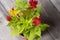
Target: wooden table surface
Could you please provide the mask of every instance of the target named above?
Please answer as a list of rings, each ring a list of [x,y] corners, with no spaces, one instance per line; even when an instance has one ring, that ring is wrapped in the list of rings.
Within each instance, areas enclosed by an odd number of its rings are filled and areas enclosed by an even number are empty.
[[[54,6],[54,3],[52,4],[51,0],[39,0],[42,5],[42,12],[41,12],[41,17],[42,17],[42,19],[44,21],[44,23],[48,23],[50,25],[50,28],[47,29],[42,36],[41,40],[60,40],[60,12],[57,10],[57,8]],[[8,1],[0,0],[1,3],[2,3],[2,6],[4,6],[4,10],[5,10],[4,13],[7,13],[7,11],[10,7],[14,7],[14,5],[12,3],[14,0],[11,1],[11,0],[7,0]],[[4,1],[4,2],[3,1]],[[5,2],[6,2],[6,3]],[[9,5],[9,6],[8,6]],[[3,8],[2,8],[3,9]],[[60,9],[59,9],[60,10]],[[6,11],[6,12],[5,11]]]
[[[42,40],[60,40],[60,12],[57,10],[57,8],[55,7],[57,4],[55,5],[55,4],[52,4],[51,0],[40,0],[41,3],[43,8],[42,10],[41,16],[43,21],[45,21],[45,23],[48,23],[50,25],[51,25],[50,28],[48,28],[47,32],[45,33],[45,35],[43,35]],[[60,6],[60,5],[57,5]],[[54,0],[55,1],[55,0]],[[57,0],[56,0],[57,1]],[[60,10],[60,9],[59,9]]]

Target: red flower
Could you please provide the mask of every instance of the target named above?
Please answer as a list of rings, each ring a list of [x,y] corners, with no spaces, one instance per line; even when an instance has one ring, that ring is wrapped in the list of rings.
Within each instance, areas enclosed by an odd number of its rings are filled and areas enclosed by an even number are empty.
[[[31,7],[32,8],[36,8],[37,6],[38,1],[34,0],[30,0],[29,3]]]
[[[6,16],[6,18],[9,22],[10,21],[13,19],[9,16]]]
[[[40,24],[41,22],[41,18],[35,17],[33,20],[33,26],[36,26]]]

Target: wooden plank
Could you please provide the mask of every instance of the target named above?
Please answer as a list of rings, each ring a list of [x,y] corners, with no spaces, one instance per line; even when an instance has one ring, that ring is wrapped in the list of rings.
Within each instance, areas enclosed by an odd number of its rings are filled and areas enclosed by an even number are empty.
[[[58,10],[59,12],[60,10],[60,0],[51,0],[52,2]]]
[[[48,32],[44,32],[42,36],[41,40],[54,40],[49,34]]]
[[[7,11],[11,8],[14,7],[14,6],[11,0],[7,0],[3,1],[5,0],[0,0],[0,1],[4,7],[5,7]]]
[[[42,5],[42,6],[46,12],[48,16],[49,17],[45,20],[45,18],[44,20],[49,22],[46,23],[48,23],[52,26],[48,29],[48,31],[51,37],[55,40],[60,40],[60,30],[59,32],[60,28],[60,16],[59,12],[56,8],[52,3],[50,0],[40,0],[40,1]],[[44,16],[42,17],[44,18]],[[45,15],[45,17],[46,17],[46,16]],[[51,24],[52,24],[53,25],[51,25]]]
[[[45,32],[42,36],[41,40],[60,40],[60,31],[59,30],[60,30],[60,15],[56,8],[54,7],[50,0],[40,0],[41,3],[43,8],[42,10],[41,17],[42,17],[42,19],[46,23],[50,24],[52,26],[50,27],[47,32]],[[5,1],[3,4],[5,7],[7,11],[12,6],[12,4],[10,4],[11,3],[11,1],[8,3],[8,1],[7,2]],[[10,4],[10,6],[7,5]],[[5,3],[5,5],[4,4]],[[3,1],[3,0],[2,0]],[[6,2],[6,3],[5,2]],[[8,4],[7,3],[8,3]],[[5,6],[6,5],[6,6]],[[7,7],[6,7],[7,6]]]

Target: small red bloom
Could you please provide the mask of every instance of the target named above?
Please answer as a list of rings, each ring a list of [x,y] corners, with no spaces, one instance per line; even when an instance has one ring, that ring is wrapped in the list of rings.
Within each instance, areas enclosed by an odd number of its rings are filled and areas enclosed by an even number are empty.
[[[6,18],[9,22],[10,21],[13,19],[9,16],[6,16]]]
[[[34,0],[30,0],[29,3],[31,7],[32,8],[36,8],[37,6],[38,1]]]
[[[35,17],[33,20],[33,26],[36,26],[40,24],[41,22],[41,18]]]

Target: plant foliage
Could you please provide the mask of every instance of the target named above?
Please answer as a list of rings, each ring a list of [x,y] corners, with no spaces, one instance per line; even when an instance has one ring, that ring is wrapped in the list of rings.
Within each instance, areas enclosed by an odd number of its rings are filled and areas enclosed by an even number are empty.
[[[42,18],[40,17],[40,12],[41,12],[41,10],[42,9],[41,6],[38,6],[36,8],[30,8],[30,6],[28,2],[28,0],[16,0],[16,2],[13,3],[17,6],[14,8],[14,10],[11,9],[11,10],[9,10],[9,13],[12,14],[11,17],[13,19],[8,24],[11,27],[11,35],[15,36],[15,35],[20,35],[20,34],[23,34],[25,38],[26,37],[28,40],[33,40],[33,39],[40,40],[40,37],[41,37],[41,31],[44,31],[48,27],[48,24],[43,24],[43,23],[41,23],[41,19],[39,20],[39,18]],[[17,16],[15,16],[15,13]],[[34,25],[33,25],[33,22],[34,22]],[[36,23],[38,23],[36,24]],[[11,10],[12,10],[12,11]],[[13,16],[14,15],[14,16]],[[34,18],[35,18],[35,19]],[[38,25],[37,25],[38,24]],[[35,26],[34,26],[35,25]]]

